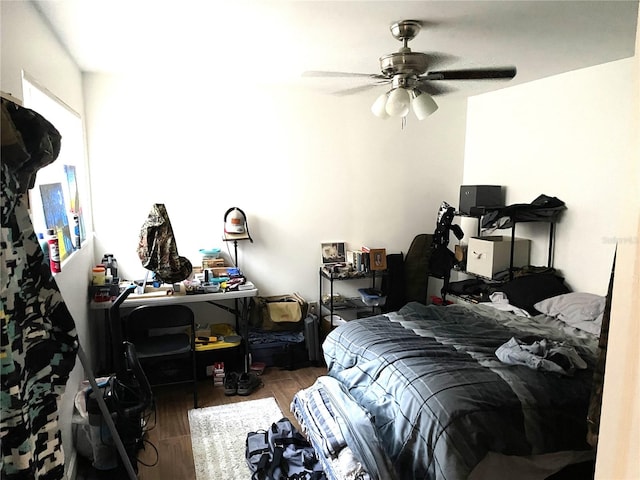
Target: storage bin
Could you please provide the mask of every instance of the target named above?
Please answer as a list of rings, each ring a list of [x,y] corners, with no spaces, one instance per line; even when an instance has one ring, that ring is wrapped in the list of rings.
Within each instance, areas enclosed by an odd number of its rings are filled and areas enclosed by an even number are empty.
[[[485,237],[471,237],[469,241],[466,272],[488,278],[493,278],[495,274],[508,269],[510,265],[511,236],[487,236]],[[530,244],[530,239],[514,238],[514,255],[512,267],[521,267],[529,264]]]
[[[288,370],[292,370],[309,365],[309,357],[304,340],[297,342],[287,342],[281,341],[250,345],[250,351],[252,358],[252,362],[258,362],[263,363],[268,367],[278,367]]]
[[[357,290],[360,293],[362,302],[367,306],[384,306],[386,302],[386,296],[383,295],[381,291],[375,289],[369,288],[361,288]]]

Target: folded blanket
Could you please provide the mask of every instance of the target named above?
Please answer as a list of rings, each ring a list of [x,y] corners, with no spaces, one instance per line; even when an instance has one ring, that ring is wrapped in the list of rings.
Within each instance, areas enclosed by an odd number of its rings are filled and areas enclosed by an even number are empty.
[[[505,363],[513,365],[523,365],[535,370],[543,370],[558,373],[564,375],[572,375],[576,369],[586,369],[587,365],[574,348],[555,341],[544,339],[537,340],[529,344],[527,344],[513,336],[511,339],[499,347],[495,353],[499,360]]]
[[[327,478],[338,480],[371,480],[370,476],[364,469],[361,463],[347,444],[333,408],[329,399],[317,381],[311,386],[296,393],[291,404],[291,409],[303,432],[310,441],[323,460],[331,465],[331,474],[327,472]]]
[[[304,332],[276,331],[269,331],[253,330],[249,332],[248,339],[250,344],[260,344],[281,342],[296,343],[304,341]]]

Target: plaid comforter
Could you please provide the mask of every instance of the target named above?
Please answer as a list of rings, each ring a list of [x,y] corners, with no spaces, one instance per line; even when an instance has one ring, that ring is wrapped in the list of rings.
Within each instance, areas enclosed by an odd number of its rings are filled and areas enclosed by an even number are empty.
[[[489,451],[510,455],[526,455],[568,450],[586,450],[586,420],[597,341],[593,335],[576,335],[575,331],[548,317],[525,318],[480,305],[425,306],[417,303],[410,303],[397,312],[350,322],[332,331],[323,345],[329,375],[340,381],[349,394],[371,417],[380,441],[399,479],[465,479]],[[501,363],[495,355],[496,349],[513,337],[522,339],[543,338],[564,343],[574,348],[589,367],[569,376]]]

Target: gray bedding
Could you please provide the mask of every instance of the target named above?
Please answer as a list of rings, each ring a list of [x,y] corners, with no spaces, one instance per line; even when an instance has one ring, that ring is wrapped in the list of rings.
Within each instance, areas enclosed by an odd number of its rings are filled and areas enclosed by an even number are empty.
[[[575,335],[574,331],[545,316],[525,318],[480,305],[426,306],[411,302],[398,312],[349,322],[332,331],[323,344],[329,376],[337,379],[349,396],[371,418],[378,438],[398,479],[465,479],[488,452],[521,456],[568,450],[586,450],[586,416],[598,338],[591,335]],[[502,363],[495,355],[496,349],[513,337],[526,341],[543,338],[571,346],[587,364],[587,368],[568,375],[534,370],[525,366]],[[353,449],[356,457],[362,454]]]

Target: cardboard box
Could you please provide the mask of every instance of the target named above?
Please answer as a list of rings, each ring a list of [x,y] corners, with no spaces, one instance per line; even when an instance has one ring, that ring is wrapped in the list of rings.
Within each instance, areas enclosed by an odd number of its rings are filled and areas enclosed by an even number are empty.
[[[510,265],[511,236],[487,236],[485,237],[471,237],[469,241],[467,257],[467,266],[466,271],[473,274],[488,278],[492,278],[497,273],[508,269]],[[515,238],[513,267],[521,267],[529,264],[530,244],[530,240],[527,239]]]

